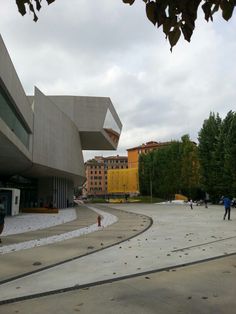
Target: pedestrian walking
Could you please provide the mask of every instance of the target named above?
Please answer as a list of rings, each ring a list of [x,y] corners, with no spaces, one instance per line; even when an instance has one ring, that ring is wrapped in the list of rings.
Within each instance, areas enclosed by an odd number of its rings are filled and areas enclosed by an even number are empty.
[[[228,214],[228,220],[230,220],[231,204],[231,199],[228,197],[224,197],[223,200],[224,207],[225,209],[225,213],[223,217],[224,221],[225,219]]]
[[[209,194],[207,193],[205,193],[204,204],[205,202],[205,208],[208,208],[209,196]]]
[[[0,235],[1,235],[4,228],[5,216],[4,204],[3,203],[1,199],[0,200]],[[2,241],[0,237],[0,239],[0,244]]]
[[[101,216],[99,214],[97,218],[97,224],[99,228],[101,225]]]
[[[236,208],[236,201],[235,197],[232,201],[232,203],[231,207]]]
[[[192,199],[190,199],[189,204],[191,209],[193,209],[193,203]]]

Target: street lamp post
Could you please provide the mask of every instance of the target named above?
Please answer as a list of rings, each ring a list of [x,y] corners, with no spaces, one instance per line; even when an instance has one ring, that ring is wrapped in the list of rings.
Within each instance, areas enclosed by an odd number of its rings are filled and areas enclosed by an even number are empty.
[[[152,179],[151,170],[150,173],[150,201],[152,204]]]

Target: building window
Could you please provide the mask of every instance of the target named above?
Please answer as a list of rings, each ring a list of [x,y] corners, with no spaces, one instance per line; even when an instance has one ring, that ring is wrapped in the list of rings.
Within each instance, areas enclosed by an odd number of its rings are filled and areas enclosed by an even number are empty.
[[[2,88],[0,85],[0,116],[7,125],[11,130],[20,140],[24,145],[25,147],[29,148],[29,141],[30,133],[25,126],[23,121],[20,117],[15,108],[13,103],[10,99],[7,94]]]

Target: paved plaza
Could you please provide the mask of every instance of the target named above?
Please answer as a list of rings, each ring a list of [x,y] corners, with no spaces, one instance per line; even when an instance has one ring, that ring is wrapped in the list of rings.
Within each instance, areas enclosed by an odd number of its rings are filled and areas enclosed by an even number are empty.
[[[93,208],[80,205],[77,210],[77,219],[58,226],[16,235],[3,237],[3,245],[12,245],[14,241],[18,242],[45,237],[90,226],[96,222],[97,213],[96,209],[105,215],[109,214],[116,218],[112,223],[93,232],[59,242],[32,248],[1,254],[0,285],[0,313],[133,313],[211,313],[234,314],[236,304],[234,293],[236,289],[236,214],[232,209],[232,221],[223,220],[223,206],[194,206],[192,211],[188,205],[142,204],[115,204],[113,205],[93,205]]]

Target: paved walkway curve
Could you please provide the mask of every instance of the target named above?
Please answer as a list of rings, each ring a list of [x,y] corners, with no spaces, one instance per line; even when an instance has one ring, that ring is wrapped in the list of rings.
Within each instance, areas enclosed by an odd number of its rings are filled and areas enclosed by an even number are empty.
[[[234,314],[236,305],[234,296],[236,267],[236,245],[235,241],[236,231],[236,220],[228,222],[222,221],[222,209],[216,205],[208,209],[201,208],[191,211],[186,207],[163,206],[142,204],[138,205],[126,204],[117,208],[142,215],[143,221],[147,219],[144,213],[153,219],[153,225],[143,233],[121,244],[110,247],[103,251],[98,250],[96,254],[90,254],[75,260],[57,266],[5,284],[0,286],[0,305],[5,313],[27,312],[27,308],[33,310],[32,314],[53,313],[72,313],[76,310],[86,314],[95,313],[110,314],[112,307],[112,312],[128,314],[134,312],[138,314],[152,314],[161,308],[160,313],[169,313],[173,314],[177,312],[199,314],[217,313]],[[130,230],[126,227],[126,233]]]
[[[52,244],[63,241],[81,236],[87,234],[97,231],[100,231],[101,227],[98,226],[96,222],[94,224],[78,229],[73,230],[62,233],[49,236],[41,238],[33,239],[22,242],[16,243],[9,245],[1,246],[0,249],[0,254],[7,254],[18,251],[28,249],[45,245]],[[102,217],[102,228],[105,228],[110,225],[116,222],[117,222],[118,218],[115,216],[106,212],[100,210],[94,207],[90,206],[87,207],[92,210]]]
[[[0,280],[0,284],[2,284],[54,266],[94,253],[116,244],[120,243],[141,233],[151,226],[152,219],[144,215],[127,212],[101,205],[95,205],[91,207],[96,210],[96,208],[119,218],[115,223],[92,233],[84,234],[79,237],[68,239],[67,240],[25,250],[13,252],[9,254],[1,255]],[[8,244],[18,243],[47,237],[77,230],[81,228],[86,228],[97,220],[97,213],[89,206],[81,205],[77,207],[77,220],[49,228],[6,237],[3,241]]]

